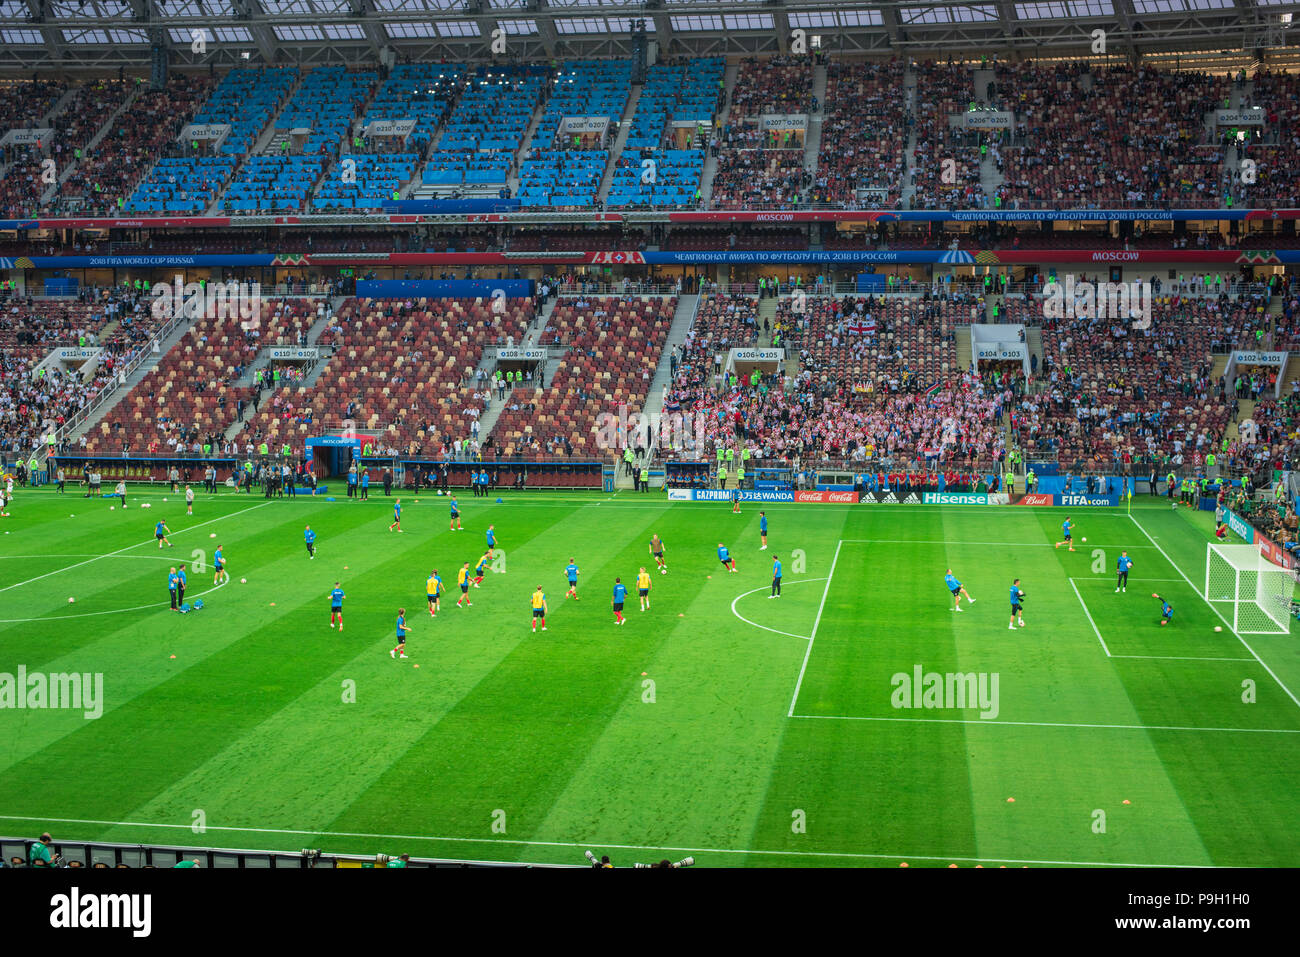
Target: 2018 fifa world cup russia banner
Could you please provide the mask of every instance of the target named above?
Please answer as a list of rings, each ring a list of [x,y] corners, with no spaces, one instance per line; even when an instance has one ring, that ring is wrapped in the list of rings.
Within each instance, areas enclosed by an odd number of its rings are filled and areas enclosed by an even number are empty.
[[[1054,493],[1053,497],[1055,506],[1118,506],[1120,501],[1119,493],[1111,494]]]

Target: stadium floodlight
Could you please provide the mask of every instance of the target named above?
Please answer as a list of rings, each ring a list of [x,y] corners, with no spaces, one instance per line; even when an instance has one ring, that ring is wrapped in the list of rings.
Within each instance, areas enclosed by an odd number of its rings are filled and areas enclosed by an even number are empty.
[[[1232,629],[1240,634],[1276,634],[1289,632],[1294,579],[1290,571],[1273,563],[1254,545],[1230,545],[1207,543],[1205,599],[1230,621]]]

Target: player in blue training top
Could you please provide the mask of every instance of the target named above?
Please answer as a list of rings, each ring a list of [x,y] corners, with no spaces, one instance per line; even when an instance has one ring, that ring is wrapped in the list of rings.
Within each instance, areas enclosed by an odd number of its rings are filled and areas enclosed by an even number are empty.
[[[1160,623],[1162,627],[1170,623],[1173,612],[1173,608],[1167,600],[1157,594],[1153,593],[1152,597],[1160,601],[1162,617]]]
[[[223,581],[229,581],[229,576],[223,552],[223,546],[218,545],[214,554],[214,586]]]
[[[1024,627],[1022,612],[1022,606],[1025,595],[1024,591],[1020,587],[1020,579],[1016,578],[1013,582],[1010,591],[1011,613],[1011,621],[1009,625],[1009,629],[1014,630],[1018,621],[1019,627]]]
[[[166,538],[166,534],[170,534],[170,530],[166,525],[164,521],[161,520],[156,523],[155,532],[155,536],[161,549],[165,543],[168,547],[172,547],[172,543]]]
[[[187,578],[184,566],[182,563],[177,570],[177,598],[178,606],[184,604],[184,594],[187,583]]]
[[[569,564],[566,566],[565,571],[569,587],[568,591],[565,593],[565,597],[572,597],[578,599],[577,590],[576,592],[579,569],[574,558],[571,557]]]
[[[768,546],[767,542],[768,526],[768,522],[765,511],[760,511],[760,528],[761,546],[760,550],[766,550]]]
[[[729,554],[727,547],[723,543],[719,543],[717,553],[720,561],[724,567],[730,572],[736,572],[734,560]]]
[[[1117,561],[1117,583],[1116,592],[1126,591],[1129,571],[1133,566],[1133,560],[1128,556],[1126,551],[1122,551],[1121,555]]]
[[[625,619],[623,615],[623,607],[626,595],[626,588],[621,582],[621,578],[617,577],[613,588],[611,605],[615,616],[616,624],[621,625],[625,624]]]
[[[481,586],[490,558],[490,551],[480,557],[475,569],[475,577],[473,587],[477,588]]]
[[[1071,519],[1067,516],[1062,525],[1063,540],[1055,544],[1058,549],[1063,543],[1069,545],[1069,551],[1075,551],[1072,541],[1072,524]]]
[[[486,531],[487,557],[491,560],[493,550],[496,545],[496,539],[493,525],[489,525]]]
[[[309,558],[314,559],[315,555],[315,546],[316,534],[309,525],[305,527],[304,538],[307,551]]]
[[[168,587],[170,598],[170,604],[171,610],[178,610],[177,594],[178,580],[177,569],[173,566],[168,573]]]
[[[737,487],[732,490],[732,493],[733,513],[740,513],[740,502],[741,492],[738,484]]]
[[[952,610],[959,612],[963,610],[960,607],[961,596],[964,595],[973,604],[975,600],[969,594],[955,577],[951,568],[946,571],[944,580],[947,587],[951,593],[954,599],[954,605]]]
[[[399,608],[396,624],[396,634],[397,642],[396,647],[390,650],[390,657],[396,658],[399,657],[404,659],[408,657],[405,653],[406,636],[410,632],[405,620],[405,608]]]
[[[389,527],[389,531],[393,531],[394,529],[399,532],[403,532],[400,526],[401,517],[401,504],[400,499],[395,499],[394,506],[394,520]]]
[[[460,513],[458,505],[458,501],[454,495],[450,499],[450,519],[449,530],[462,530],[460,519]]]
[[[773,577],[771,591],[768,599],[780,597],[781,593],[782,566],[778,556],[773,555]]]
[[[330,627],[334,629],[337,618],[337,627],[340,632],[343,628],[342,609],[343,600],[346,594],[337,580],[330,594],[330,605],[331,609],[330,618]]]

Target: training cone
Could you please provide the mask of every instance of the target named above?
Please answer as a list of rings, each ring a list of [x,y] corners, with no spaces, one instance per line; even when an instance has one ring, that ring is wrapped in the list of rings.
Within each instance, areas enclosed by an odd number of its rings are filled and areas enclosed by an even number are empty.
[[[1015,798],[1013,797],[1009,797],[1006,799],[1008,804],[1009,803],[1015,803]]]

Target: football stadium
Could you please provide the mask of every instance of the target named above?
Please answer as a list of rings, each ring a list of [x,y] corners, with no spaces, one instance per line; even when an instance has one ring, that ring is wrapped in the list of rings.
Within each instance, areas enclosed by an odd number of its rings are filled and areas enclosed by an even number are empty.
[[[0,850],[8,868],[662,867],[667,868],[1256,868],[1300,866],[1300,529],[1300,37],[1293,3],[1264,0],[912,1],[828,0],[0,0]]]

